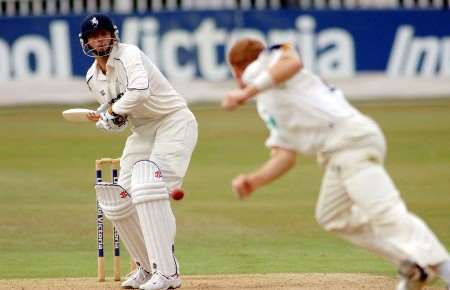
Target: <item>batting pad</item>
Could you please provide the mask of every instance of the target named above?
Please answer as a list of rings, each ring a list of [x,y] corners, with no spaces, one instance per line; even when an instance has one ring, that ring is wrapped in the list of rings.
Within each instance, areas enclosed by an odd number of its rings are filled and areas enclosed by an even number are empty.
[[[151,268],[148,258],[147,250],[145,246],[143,235],[141,231],[138,215],[126,190],[121,187],[120,185],[108,183],[99,183],[95,185],[97,197],[101,208],[106,218],[108,218],[118,231],[129,253],[135,260],[137,262],[149,272]]]
[[[174,246],[173,247],[176,229],[175,218],[171,210],[168,191],[161,175],[161,172],[156,163],[147,160],[137,162],[134,166],[132,172],[131,193],[132,191],[132,201],[136,208],[148,253],[153,272],[158,271],[164,275],[170,276],[178,273],[177,263],[173,252]]]

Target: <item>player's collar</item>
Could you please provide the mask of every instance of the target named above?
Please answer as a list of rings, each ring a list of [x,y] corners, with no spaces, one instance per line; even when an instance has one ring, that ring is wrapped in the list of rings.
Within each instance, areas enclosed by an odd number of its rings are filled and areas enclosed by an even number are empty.
[[[113,66],[113,62],[114,58],[116,58],[118,54],[119,47],[119,43],[115,43],[117,44],[113,45],[112,49],[108,57],[107,66],[111,67]]]
[[[95,60],[95,68],[94,73],[95,79],[100,80],[106,80],[106,75],[104,74],[103,73],[98,65],[97,60]]]
[[[101,70],[98,64],[98,61],[99,60],[95,59],[91,67],[92,71],[92,76],[97,80],[106,80],[106,77]]]

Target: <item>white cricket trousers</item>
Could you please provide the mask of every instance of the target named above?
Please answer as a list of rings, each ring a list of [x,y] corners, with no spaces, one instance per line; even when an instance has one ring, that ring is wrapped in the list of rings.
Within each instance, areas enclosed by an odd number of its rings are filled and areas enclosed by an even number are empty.
[[[406,260],[410,260],[424,267],[437,264],[450,258],[447,251],[425,223],[419,218],[408,211],[398,191],[383,165],[385,154],[385,141],[382,133],[372,131],[372,135],[367,136],[363,142],[364,146],[355,146],[332,154],[326,166],[316,210],[316,218],[319,224],[329,231],[334,232],[355,244],[373,251],[398,264]]]
[[[187,170],[198,136],[196,119],[190,110],[186,108],[168,115],[161,119],[133,128],[133,133],[128,137],[121,159],[120,167],[121,166],[119,179],[118,183],[127,190],[130,191],[132,167],[138,160],[151,160],[157,163],[163,175],[163,179],[166,183],[169,190],[175,187],[180,187]]]

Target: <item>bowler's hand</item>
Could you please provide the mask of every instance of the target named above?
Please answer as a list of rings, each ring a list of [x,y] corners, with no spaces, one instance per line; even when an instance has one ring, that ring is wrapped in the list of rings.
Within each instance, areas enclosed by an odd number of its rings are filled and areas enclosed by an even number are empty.
[[[245,104],[249,98],[248,93],[244,90],[235,90],[228,92],[222,102],[222,107],[227,110],[231,111],[234,110],[240,106]]]
[[[251,184],[248,176],[244,174],[242,174],[233,179],[232,183],[232,187],[233,191],[237,194],[240,199],[244,199],[249,197],[254,190],[255,190]]]

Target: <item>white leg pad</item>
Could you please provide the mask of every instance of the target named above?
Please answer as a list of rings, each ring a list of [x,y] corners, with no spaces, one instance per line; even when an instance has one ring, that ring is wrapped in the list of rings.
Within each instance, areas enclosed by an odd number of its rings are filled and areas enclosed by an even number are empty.
[[[97,183],[95,187],[99,204],[106,218],[108,218],[117,230],[129,253],[141,266],[150,271],[151,267],[148,258],[147,250],[145,246],[143,235],[140,226],[139,219],[130,197],[126,191],[120,185],[108,183]]]
[[[160,169],[155,163],[148,160],[136,162],[133,168],[132,173],[131,191],[133,204],[135,204],[144,237],[145,243],[149,254],[149,258],[152,268],[152,272],[158,271],[164,275],[169,276],[178,274],[178,268],[174,252],[174,241],[176,229],[175,218],[171,209],[167,188],[162,178]]]

